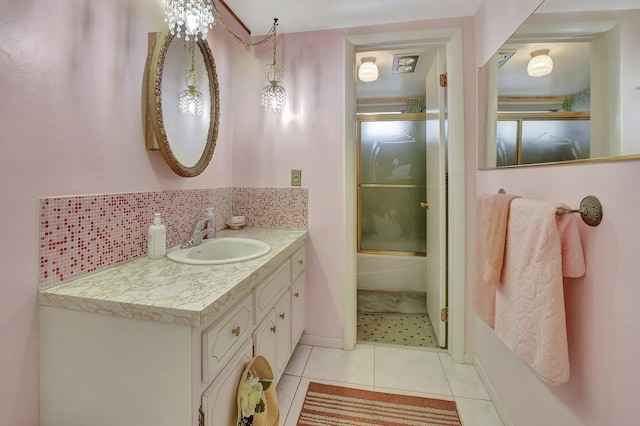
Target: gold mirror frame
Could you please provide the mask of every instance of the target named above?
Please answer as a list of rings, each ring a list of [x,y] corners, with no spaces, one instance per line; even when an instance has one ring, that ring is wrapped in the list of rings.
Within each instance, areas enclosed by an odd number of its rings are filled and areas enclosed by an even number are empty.
[[[198,40],[197,44],[203,57],[209,83],[210,112],[208,133],[201,156],[194,166],[186,166],[179,161],[174,154],[164,126],[164,119],[162,107],[162,79],[165,61],[168,49],[175,37],[168,30],[161,33],[149,33],[149,52],[147,65],[146,84],[146,107],[145,142],[148,150],[160,150],[168,166],[177,174],[184,177],[195,177],[202,173],[211,161],[217,140],[219,124],[219,88],[214,58],[206,40]]]

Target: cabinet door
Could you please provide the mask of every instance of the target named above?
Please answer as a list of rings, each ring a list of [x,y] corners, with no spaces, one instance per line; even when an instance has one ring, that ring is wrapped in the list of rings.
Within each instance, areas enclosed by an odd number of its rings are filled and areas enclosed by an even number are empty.
[[[306,314],[306,290],[304,273],[302,274],[291,287],[291,345],[292,351],[296,347],[305,328]]]
[[[220,426],[235,425],[237,420],[237,394],[238,384],[240,380],[246,364],[252,357],[252,348],[250,340],[248,338],[239,350],[232,359],[202,395],[202,408],[204,415],[204,426]]]
[[[283,373],[292,352],[291,345],[291,303],[289,293],[286,293],[281,299],[275,307],[276,335],[276,364],[277,376],[280,377]]]
[[[273,274],[257,287],[254,291],[255,309],[255,324],[260,323],[265,316],[270,313],[282,294],[284,294],[291,283],[290,274],[290,263],[287,261],[277,269]]]
[[[276,335],[277,327],[275,319],[275,311],[273,308],[260,325],[256,329],[253,334],[254,352],[254,356],[260,355],[266,358],[271,366],[274,373],[276,384],[278,379],[276,368]]]

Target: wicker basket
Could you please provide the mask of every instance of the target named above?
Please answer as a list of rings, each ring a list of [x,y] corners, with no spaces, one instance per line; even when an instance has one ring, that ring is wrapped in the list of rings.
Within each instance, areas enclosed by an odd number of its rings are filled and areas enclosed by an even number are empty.
[[[253,414],[253,426],[278,426],[279,422],[279,410],[273,371],[267,359],[262,356],[257,356],[246,363],[245,367],[238,386],[237,397],[237,408],[238,410],[237,425],[241,425],[243,420],[242,413],[242,396],[245,392],[247,380],[256,376],[262,381],[270,381],[271,385],[262,393],[262,399],[265,405],[265,411]]]

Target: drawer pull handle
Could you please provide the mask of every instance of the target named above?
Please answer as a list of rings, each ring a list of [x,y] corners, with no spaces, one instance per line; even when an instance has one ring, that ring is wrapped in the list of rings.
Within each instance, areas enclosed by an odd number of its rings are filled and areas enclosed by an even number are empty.
[[[294,293],[294,295],[297,299],[299,296],[299,292],[295,292],[297,293]]]
[[[271,327],[270,329],[274,334],[276,331],[276,327],[275,325]]]
[[[232,334],[237,337],[240,335],[240,331],[241,331],[239,326],[236,327],[232,329]]]
[[[279,315],[281,319],[285,319],[285,313],[282,313]]]
[[[298,260],[298,263],[301,265],[303,265],[303,259],[299,259],[301,260]]]

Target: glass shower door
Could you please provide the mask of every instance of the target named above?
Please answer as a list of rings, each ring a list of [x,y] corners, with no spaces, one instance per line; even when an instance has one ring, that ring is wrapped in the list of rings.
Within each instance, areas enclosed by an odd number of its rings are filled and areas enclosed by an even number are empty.
[[[362,253],[378,253],[426,256],[426,210],[420,206],[420,202],[426,200],[426,149],[425,114],[402,114],[390,116],[367,116],[358,118],[359,152],[359,172],[358,193],[359,225],[358,251]]]

